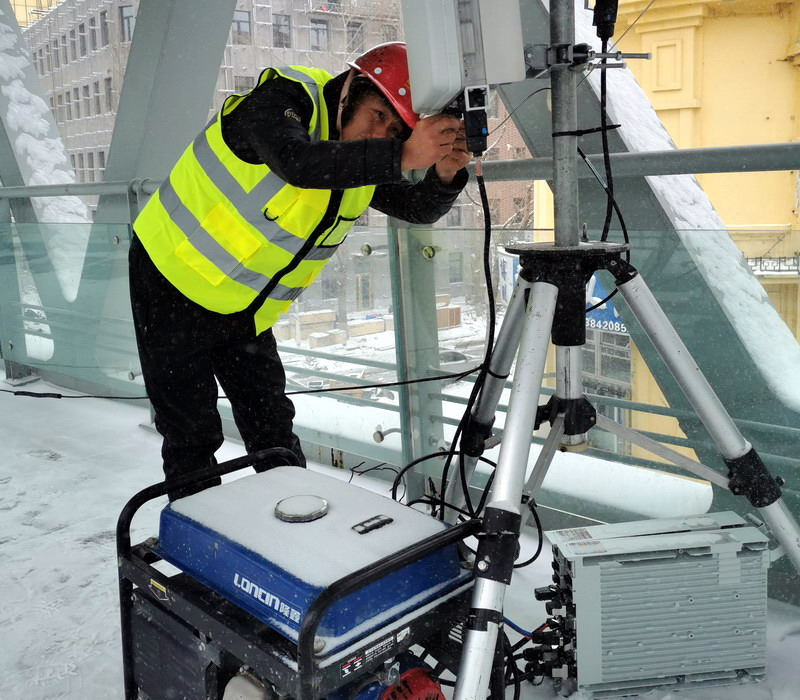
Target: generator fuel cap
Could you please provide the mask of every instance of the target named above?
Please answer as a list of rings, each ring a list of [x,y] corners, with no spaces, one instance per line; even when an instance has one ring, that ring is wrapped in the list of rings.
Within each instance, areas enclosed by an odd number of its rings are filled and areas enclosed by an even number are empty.
[[[285,522],[310,522],[323,517],[327,514],[328,508],[328,502],[323,498],[313,495],[295,495],[283,499],[276,504],[275,509],[275,514],[278,519]]]

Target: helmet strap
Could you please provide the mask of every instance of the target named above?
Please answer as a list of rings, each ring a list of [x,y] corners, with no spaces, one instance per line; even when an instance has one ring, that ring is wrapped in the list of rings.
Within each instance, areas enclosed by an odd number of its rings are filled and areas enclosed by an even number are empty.
[[[342,86],[339,98],[336,121],[336,128],[340,138],[341,138],[342,128],[342,115],[345,107],[348,101],[350,86],[357,72],[356,70],[351,68]]]

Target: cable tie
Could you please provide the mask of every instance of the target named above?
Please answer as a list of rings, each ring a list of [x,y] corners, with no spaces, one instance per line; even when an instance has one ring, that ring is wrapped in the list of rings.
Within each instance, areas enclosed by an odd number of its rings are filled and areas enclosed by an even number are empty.
[[[588,129],[583,129],[572,131],[567,131],[553,132],[551,137],[570,136],[581,136],[589,134],[612,130],[620,128],[622,124],[610,124],[603,127],[601,126]]]

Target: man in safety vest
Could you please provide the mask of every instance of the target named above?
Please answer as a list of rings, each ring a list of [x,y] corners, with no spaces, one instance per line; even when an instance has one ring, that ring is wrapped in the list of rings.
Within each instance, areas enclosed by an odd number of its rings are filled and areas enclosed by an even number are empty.
[[[290,448],[305,463],[299,441],[292,431],[294,407],[285,394],[285,375],[270,328],[315,278],[367,206],[412,223],[431,224],[446,213],[466,183],[468,158],[459,120],[447,114],[421,118],[412,109],[405,44],[394,42],[375,47],[351,63],[349,70],[336,77],[318,69],[295,66],[265,69],[251,93],[229,97],[218,114],[187,148],[135,221],[129,261],[133,315],[144,381],[155,412],[155,424],[163,439],[162,454],[166,478],[178,477],[214,463],[214,453],[224,441],[217,407],[218,378],[248,452],[279,446]],[[425,178],[415,184],[404,178],[402,172],[428,168]],[[173,499],[195,491],[187,489],[170,493]]]

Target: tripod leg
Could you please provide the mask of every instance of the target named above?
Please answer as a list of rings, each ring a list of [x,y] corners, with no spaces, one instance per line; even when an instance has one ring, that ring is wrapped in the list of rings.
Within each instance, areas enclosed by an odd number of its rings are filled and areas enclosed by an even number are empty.
[[[750,444],[742,435],[685,346],[641,276],[631,268],[621,271],[617,268],[624,264],[619,262],[610,267],[617,280],[617,286],[629,307],[691,404],[716,444],[730,470],[729,488],[733,493],[745,495],[761,513],[797,570],[800,571],[800,528],[782,501],[780,488]]]
[[[648,451],[694,474],[699,477],[726,489],[729,489],[729,479],[718,472],[698,462],[693,461],[684,455],[628,427],[621,425],[598,413],[596,426],[602,429],[615,434],[629,442],[638,445]]]
[[[532,434],[534,430],[543,375],[558,293],[558,287],[537,281],[532,286],[512,387],[504,434],[494,480],[485,513],[475,565],[475,579],[469,616],[454,696],[455,700],[485,700],[500,626],[503,620],[503,605],[506,586],[511,580],[521,520],[520,507]]]
[[[538,490],[541,486],[545,478],[548,466],[551,462],[559,445],[564,437],[564,427],[565,419],[563,413],[555,418],[532,471],[523,491],[523,495],[533,498]]]
[[[502,324],[493,349],[487,375],[484,384],[472,410],[467,428],[460,442],[463,453],[464,475],[463,479],[454,473],[450,475],[445,492],[445,502],[460,508],[467,502],[462,484],[469,484],[477,463],[477,459],[483,451],[483,442],[490,433],[492,424],[501,395],[518,347],[524,323],[527,298],[531,285],[520,276],[517,280]],[[459,512],[450,507],[445,512],[445,521],[454,524]]]

